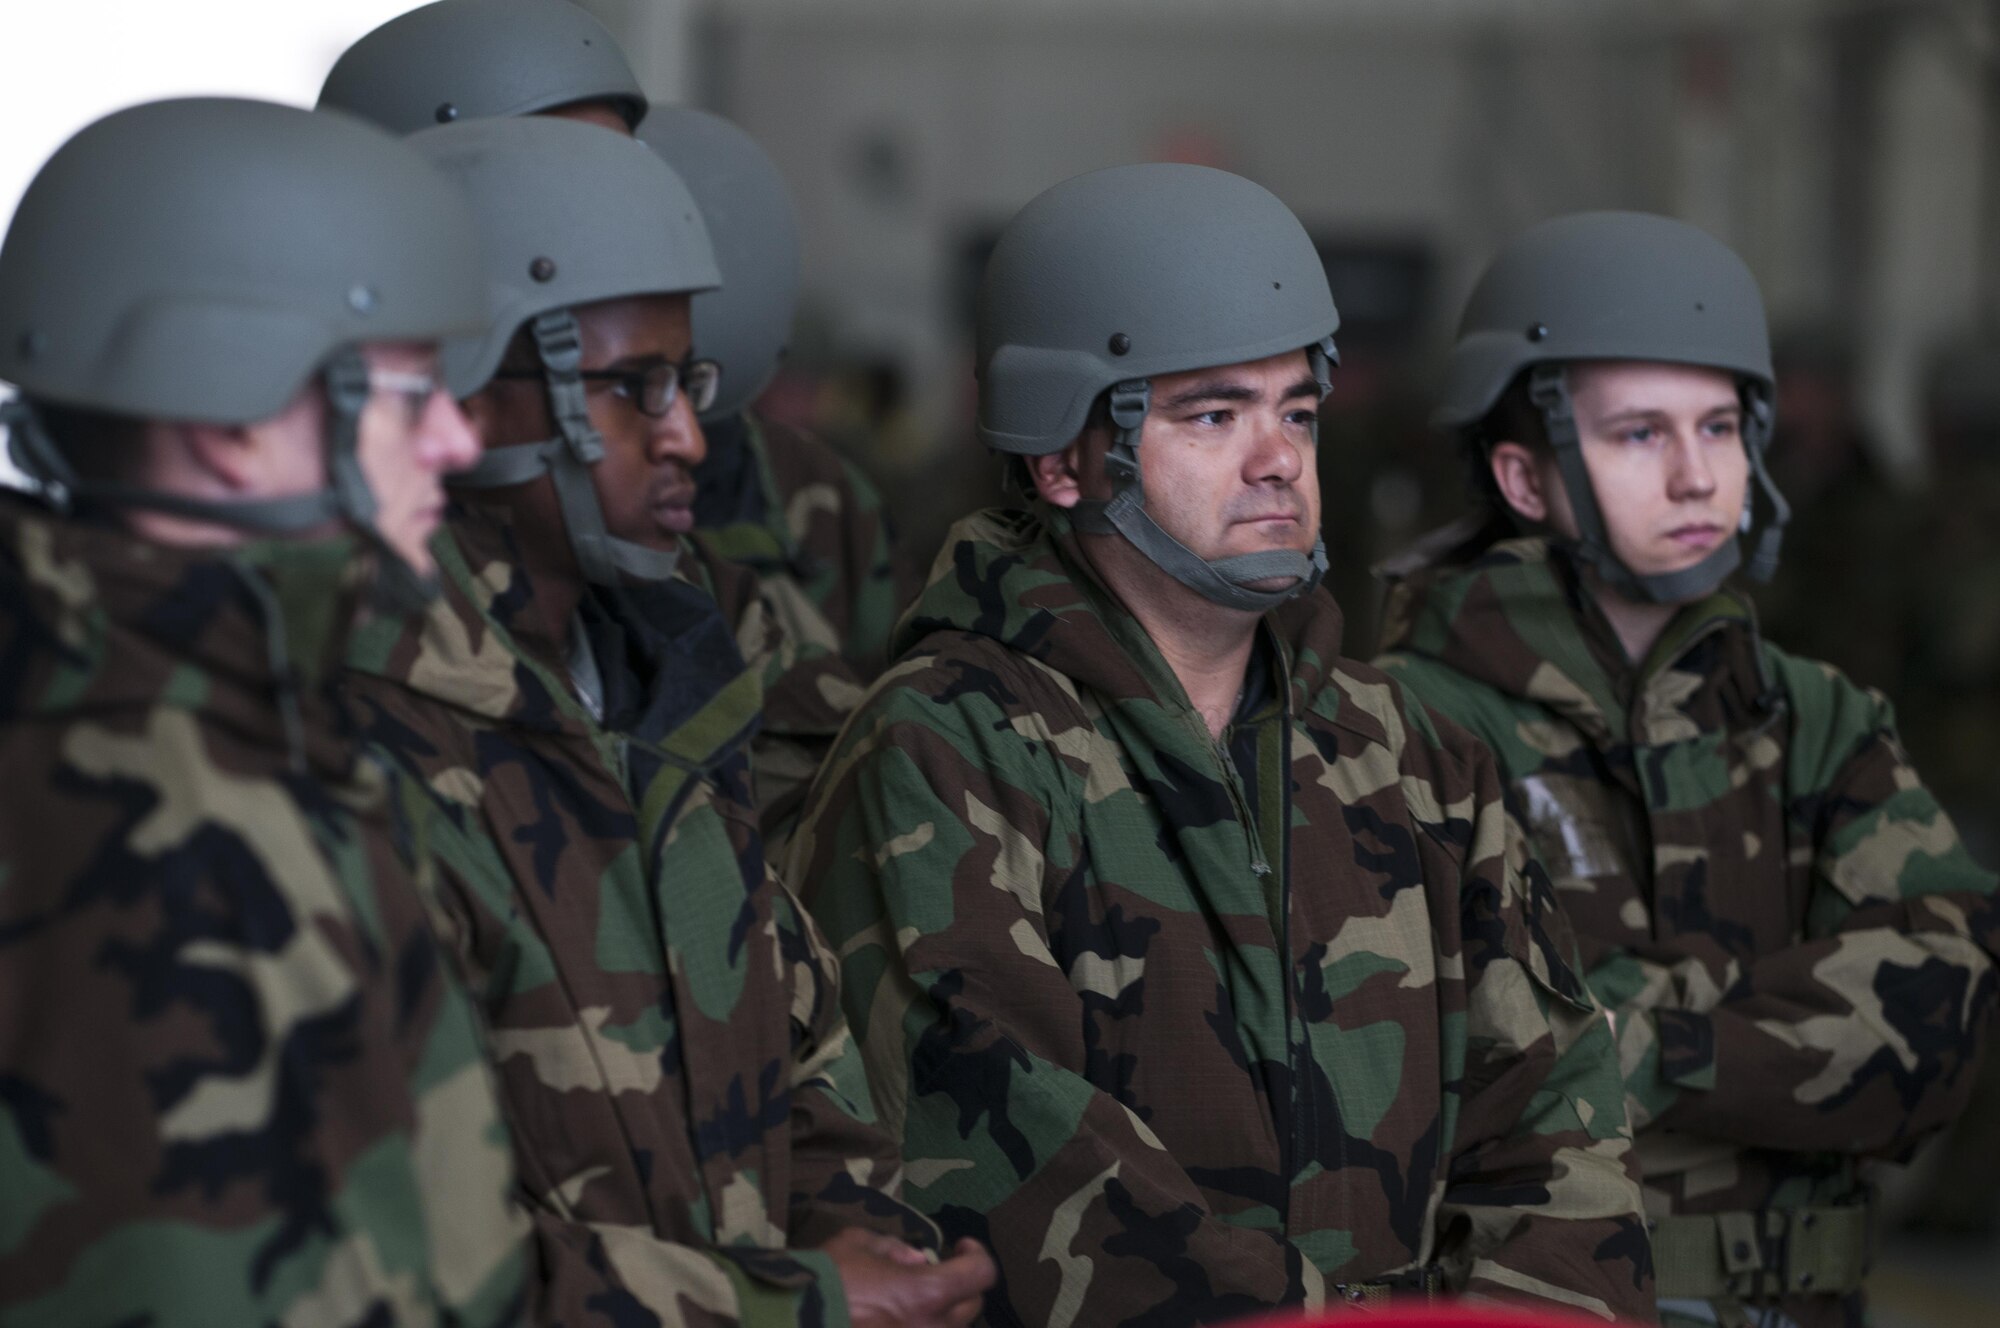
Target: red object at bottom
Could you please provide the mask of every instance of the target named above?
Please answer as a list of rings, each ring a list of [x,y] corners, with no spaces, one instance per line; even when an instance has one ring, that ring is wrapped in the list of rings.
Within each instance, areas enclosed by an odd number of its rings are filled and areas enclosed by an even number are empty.
[[[1469,1305],[1394,1305],[1377,1309],[1355,1308],[1330,1310],[1320,1315],[1284,1316],[1256,1320],[1248,1328],[1362,1328],[1551,1328],[1608,1328],[1606,1319],[1555,1310]]]

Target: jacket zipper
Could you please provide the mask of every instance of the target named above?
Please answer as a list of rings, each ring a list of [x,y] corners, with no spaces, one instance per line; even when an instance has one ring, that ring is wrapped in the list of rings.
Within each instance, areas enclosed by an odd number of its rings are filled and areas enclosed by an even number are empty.
[[[1294,1035],[1296,996],[1291,941],[1291,887],[1289,866],[1290,762],[1291,725],[1288,706],[1279,711],[1281,803],[1278,813],[1283,829],[1281,871],[1278,881],[1278,964],[1283,997],[1281,1034],[1285,1050],[1290,1126],[1287,1130],[1277,1118],[1272,1121],[1280,1152],[1278,1163],[1280,1184],[1279,1215],[1281,1230],[1290,1234],[1292,1185],[1302,1151],[1300,1098],[1301,1068],[1300,1045]],[[1211,738],[1209,743],[1234,802],[1250,853],[1251,870],[1257,877],[1268,880],[1273,868],[1264,851],[1258,820],[1234,759],[1223,740]]]

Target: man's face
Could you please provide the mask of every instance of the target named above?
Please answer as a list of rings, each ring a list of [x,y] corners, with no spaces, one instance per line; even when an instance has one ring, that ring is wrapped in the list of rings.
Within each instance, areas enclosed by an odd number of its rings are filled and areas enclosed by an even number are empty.
[[[680,537],[693,529],[694,469],[706,456],[706,441],[684,383],[676,391],[672,405],[661,418],[648,416],[639,409],[639,395],[616,383],[599,380],[586,383],[591,420],[606,444],[606,455],[592,473],[608,529],[615,537],[662,550],[677,549]],[[583,369],[639,372],[686,362],[693,344],[687,295],[633,297],[603,302],[576,310],[582,336]]]
[[[1748,484],[1749,464],[1742,438],[1742,407],[1734,377],[1722,370],[1659,363],[1587,362],[1570,365],[1568,380],[1584,458],[1614,556],[1641,577],[1668,574],[1694,566],[1738,531]],[[1552,455],[1541,460],[1542,488],[1549,501],[1549,521],[1566,536],[1577,536],[1574,516]]]
[[[472,464],[478,454],[478,442],[464,414],[440,384],[424,395],[416,387],[422,381],[439,384],[436,352],[432,347],[401,343],[377,343],[361,348],[371,373],[371,391],[359,423],[356,452],[360,468],[377,502],[375,524],[387,544],[421,576],[436,571],[428,543],[442,519],[445,503],[442,476]]]
[[[1138,449],[1146,511],[1169,534],[1207,561],[1276,550],[1309,553],[1319,538],[1320,506],[1314,437],[1320,394],[1303,349],[1254,362],[1158,376],[1151,380],[1151,395]],[[1102,459],[1110,437],[1085,450],[1080,478],[1084,497],[1110,498],[1113,489]],[[1290,579],[1280,578],[1255,588],[1284,589]]]
[[[680,388],[663,416],[644,414],[636,384],[593,376],[584,382],[589,421],[604,441],[605,455],[592,469],[592,480],[607,527],[612,536],[662,551],[672,551],[693,527],[694,468],[706,454],[705,441],[687,392]],[[684,363],[692,343],[687,295],[651,295],[615,299],[574,308],[582,344],[582,368],[586,374],[641,374],[660,365]],[[467,403],[485,447],[547,441],[557,433],[532,343],[518,336],[502,367],[505,372],[528,374],[521,378],[497,378]],[[551,478],[543,477],[514,491],[493,491],[492,499],[513,507],[526,535],[552,560],[568,562],[566,530]]]

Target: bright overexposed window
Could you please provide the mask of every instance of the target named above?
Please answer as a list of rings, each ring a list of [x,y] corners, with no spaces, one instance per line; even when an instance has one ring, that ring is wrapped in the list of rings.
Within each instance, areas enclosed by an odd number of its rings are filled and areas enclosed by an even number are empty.
[[[10,220],[20,197],[40,165],[71,134],[109,111],[138,102],[171,96],[215,94],[248,96],[309,106],[332,63],[347,45],[386,19],[418,6],[414,0],[87,0],[5,0],[0,5],[0,218]]]
[[[0,216],[9,217],[36,168],[72,133],[109,111],[136,102],[177,95],[228,94],[310,105],[329,67],[347,45],[388,18],[418,6],[411,0],[70,0],[11,0],[0,7]]]

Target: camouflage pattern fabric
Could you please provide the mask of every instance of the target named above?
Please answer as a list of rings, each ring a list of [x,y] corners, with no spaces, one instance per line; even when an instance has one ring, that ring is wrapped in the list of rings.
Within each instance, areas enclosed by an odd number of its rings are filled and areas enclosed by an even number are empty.
[[[787,864],[844,960],[844,995],[885,1123],[903,1132],[909,1196],[949,1234],[986,1240],[1002,1271],[987,1311],[993,1325],[1187,1324],[1363,1296],[1365,1283],[1416,1283],[1435,1268],[1450,1289],[1649,1319],[1650,1263],[1609,1028],[1572,968],[1574,945],[1508,814],[1489,758],[1457,728],[1435,724],[1377,672],[1339,658],[1340,611],[1320,592],[1265,617],[1279,671],[1268,698],[1217,744],[1141,627],[1086,573],[1061,515],[990,511],[960,522],[903,631],[907,652],[871,689],[811,797]]]
[[[710,455],[695,471],[695,520],[719,554],[756,572],[780,611],[787,635],[801,644],[844,654],[871,678],[883,667],[896,618],[918,588],[918,577],[894,550],[878,493],[864,475],[820,438],[749,413],[705,426]]]
[[[1900,1155],[1963,1109],[1994,999],[1995,877],[1975,864],[1903,755],[1888,703],[1825,666],[1787,655],[1759,639],[1749,604],[1728,589],[1681,611],[1643,664],[1634,669],[1565,555],[1538,538],[1503,540],[1472,560],[1421,572],[1392,591],[1387,671],[1432,707],[1470,728],[1491,746],[1523,805],[1534,844],[1582,937],[1590,985],[1615,1015],[1651,1215],[1754,1211],[1861,1201],[1855,1158]],[[1860,1296],[1786,1296],[1779,1306],[1801,1326],[1859,1323]]]
[[[321,685],[341,648],[362,567],[350,541],[249,547],[226,554],[153,545],[113,528],[56,518],[14,496],[0,500],[0,761],[8,775],[0,810],[0,1321],[16,1328],[141,1324],[173,1328],[244,1324],[501,1325],[518,1321],[526,1259],[505,1134],[471,1012],[434,945],[383,772],[338,731]],[[283,721],[279,696],[296,705],[296,726]]]
[[[568,1325],[844,1325],[847,1308],[830,1260],[808,1248],[855,1224],[933,1244],[930,1226],[895,1201],[901,1163],[893,1143],[875,1128],[859,1059],[838,1005],[836,968],[807,917],[765,865],[751,804],[746,746],[758,716],[759,676],[744,669],[713,601],[685,581],[640,589],[618,610],[631,637],[621,652],[602,621],[594,629],[612,729],[595,725],[570,693],[560,638],[570,614],[551,579],[523,576],[509,533],[489,508],[454,509],[438,547],[447,595],[419,627],[363,635],[350,655],[349,692],[369,738],[422,782],[434,806],[440,920],[485,1016],[541,1255],[538,1318]]]
[[[766,584],[754,571],[723,556],[709,536],[698,533],[684,545],[679,574],[714,598],[734,632],[736,647],[749,670],[759,676],[762,687],[762,716],[749,749],[760,826],[768,858],[778,861],[795,823],[807,790],[842,727],[865,691],[866,679],[852,661],[811,634],[799,634],[796,615],[785,608],[787,592]]]

